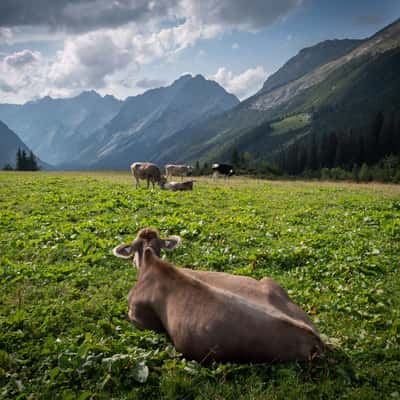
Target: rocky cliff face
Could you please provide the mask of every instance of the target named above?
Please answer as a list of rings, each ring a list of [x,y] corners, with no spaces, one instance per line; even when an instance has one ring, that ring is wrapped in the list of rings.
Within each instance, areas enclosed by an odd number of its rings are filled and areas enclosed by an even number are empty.
[[[309,72],[322,65],[338,58],[342,56],[361,44],[364,40],[356,40],[346,39],[340,40],[337,39],[333,40],[327,40],[319,43],[313,46],[302,49],[298,54],[286,62],[280,69],[270,76],[269,76],[259,93],[266,93],[297,79]]]
[[[119,113],[103,128],[96,132],[96,141],[92,141],[83,147],[76,160],[77,164],[93,168],[125,168],[133,161],[157,159],[158,154],[164,150],[161,145],[162,141],[194,123],[220,113],[237,105],[239,101],[236,97],[228,93],[214,81],[207,80],[201,75],[194,76],[186,75],[181,77],[169,86],[148,91],[141,95],[129,98],[125,101]],[[175,139],[179,142],[179,136]]]
[[[361,42],[362,43],[345,54],[331,61],[325,63],[310,71],[298,78],[276,88],[268,91],[263,90],[249,101],[249,107],[258,110],[267,110],[288,101],[301,92],[323,81],[333,72],[347,63],[364,56],[372,56],[376,54],[383,53],[400,45],[400,22],[396,22],[373,36],[369,39]]]

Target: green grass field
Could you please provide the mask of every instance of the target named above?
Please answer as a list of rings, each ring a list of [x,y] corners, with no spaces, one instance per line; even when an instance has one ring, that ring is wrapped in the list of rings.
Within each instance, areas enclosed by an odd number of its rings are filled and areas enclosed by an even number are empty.
[[[0,173],[0,398],[21,399],[304,399],[395,399],[400,397],[400,186],[305,182],[277,182],[236,179],[229,182],[198,179],[193,192],[177,193],[134,189],[131,178],[126,173],[21,173]],[[183,238],[181,248],[167,254],[169,260],[180,266],[229,272],[257,277],[272,276],[311,317],[333,349],[323,358],[307,363],[246,365],[220,364],[203,367],[178,355],[165,335],[136,329],[127,319],[127,293],[135,283],[136,272],[128,261],[115,258],[110,251],[115,245],[131,240],[141,227],[157,227],[163,235],[178,234]]]

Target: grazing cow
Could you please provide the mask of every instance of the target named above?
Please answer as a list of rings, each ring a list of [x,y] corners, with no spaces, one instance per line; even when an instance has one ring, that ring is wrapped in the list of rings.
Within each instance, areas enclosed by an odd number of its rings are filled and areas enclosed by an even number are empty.
[[[140,179],[147,181],[147,188],[149,188],[149,183],[151,182],[154,190],[154,184],[160,182],[161,176],[160,170],[158,166],[154,164],[146,162],[134,162],[130,167],[132,173],[134,177],[136,182],[135,187],[138,188]]]
[[[193,187],[194,180],[181,182],[171,182],[165,183],[167,182],[163,179],[160,183],[160,188],[164,190],[177,191],[190,191],[194,188]]]
[[[224,175],[225,179],[231,176],[235,173],[232,165],[220,163],[214,163],[212,166],[213,174],[213,178],[214,178],[219,174]]]
[[[179,245],[179,237],[161,239],[156,231],[150,228],[145,228],[140,231],[137,237],[131,244],[118,246],[113,250],[116,256],[126,258],[134,256],[134,260],[139,269],[138,282],[128,295],[129,309],[129,317],[138,327],[160,331],[166,330],[175,346],[185,357],[199,361],[228,361],[251,362],[301,360],[310,359],[314,354],[322,351],[324,346],[318,334],[302,310],[295,305],[279,285],[270,279],[257,281],[250,278],[212,272],[192,271],[178,268],[159,257],[161,248],[171,249]]]
[[[168,164],[166,165],[165,166],[165,172],[167,177],[178,176],[180,176],[182,180],[184,175],[185,176],[189,174],[193,169],[191,166],[187,165],[182,165]]]

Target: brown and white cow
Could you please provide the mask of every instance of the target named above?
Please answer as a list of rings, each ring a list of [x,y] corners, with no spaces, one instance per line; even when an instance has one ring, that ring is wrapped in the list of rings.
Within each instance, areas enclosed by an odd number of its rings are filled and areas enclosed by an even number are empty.
[[[177,191],[189,191],[193,190],[193,186],[194,180],[181,182],[167,182],[163,180],[160,183],[160,188],[164,190]]]
[[[136,239],[130,244],[125,244],[115,247],[114,254],[125,259],[134,256],[134,261],[140,270],[136,286],[132,288],[128,296],[129,310],[129,318],[141,328],[167,332],[178,351],[183,353],[185,357],[199,361],[228,361],[251,362],[305,360],[322,351],[324,346],[317,332],[303,311],[293,303],[284,291],[276,282],[269,278],[259,281],[249,278],[214,272],[202,272],[178,268],[160,258],[160,248],[173,249],[179,244],[180,239],[176,237],[161,239],[155,229],[145,228],[140,231]]]
[[[192,167],[188,165],[172,164],[166,164],[165,167],[165,172],[167,177],[178,176],[180,176],[182,180],[184,175],[185,176],[189,174],[193,169]]]
[[[162,179],[160,170],[158,166],[154,164],[147,162],[136,162],[131,164],[130,168],[133,175],[135,179],[135,187],[137,188],[140,186],[139,181],[141,179],[147,181],[147,188],[149,188],[149,183],[151,182],[154,188],[155,183],[159,183]]]

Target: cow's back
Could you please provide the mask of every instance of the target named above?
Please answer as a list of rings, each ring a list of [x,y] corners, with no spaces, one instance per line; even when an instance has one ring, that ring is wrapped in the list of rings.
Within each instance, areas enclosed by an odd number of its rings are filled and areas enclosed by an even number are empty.
[[[285,291],[277,282],[270,278],[265,278],[260,281],[250,277],[230,274],[222,272],[208,271],[198,271],[185,268],[180,268],[186,274],[202,281],[210,285],[244,297],[244,298],[261,306],[268,305],[272,305],[278,310],[292,318],[301,320],[311,328],[316,331],[316,329],[304,311],[296,304],[292,301]]]
[[[205,283],[199,284],[187,286],[185,290],[174,292],[177,297],[176,301],[168,301],[166,324],[166,328],[178,351],[183,353],[186,357],[201,361],[209,360],[224,361],[257,362],[297,360],[304,360],[311,356],[315,349],[320,345],[321,341],[312,329],[300,321],[295,320],[283,314],[272,306],[268,307],[262,307],[240,296],[216,288],[208,287]]]
[[[304,360],[311,356],[314,351],[321,343],[319,336],[313,329],[301,320],[293,318],[271,304],[266,303],[261,305],[244,297],[208,284],[174,267],[166,266],[160,268],[159,280],[165,288],[160,293],[160,301],[165,305],[160,318],[177,349],[187,357],[201,361],[206,357],[218,361],[251,361],[256,362],[271,361]]]
[[[158,166],[152,163],[144,162],[136,162],[131,165],[131,170],[133,174],[137,177],[141,179],[152,178],[156,179],[158,181],[160,180],[161,174],[160,170]]]

